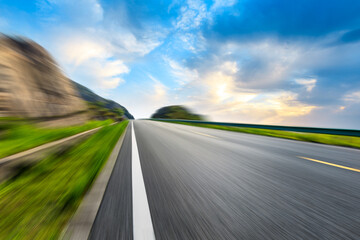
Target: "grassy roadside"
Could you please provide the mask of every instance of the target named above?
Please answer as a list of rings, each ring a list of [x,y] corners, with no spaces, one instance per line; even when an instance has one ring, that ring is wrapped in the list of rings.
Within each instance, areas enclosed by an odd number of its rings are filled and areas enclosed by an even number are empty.
[[[171,123],[182,124],[186,125],[202,127],[231,131],[261,135],[275,137],[289,139],[302,141],[318,143],[333,145],[349,147],[356,148],[360,148],[360,137],[356,137],[336,135],[325,134],[309,133],[304,133],[292,132],[277,130],[260,129],[250,128],[232,127],[216,125],[206,124],[193,123],[177,122],[170,122]]]
[[[109,156],[119,137],[127,126],[128,121],[114,125],[105,127],[81,143],[62,152],[57,153],[47,157],[30,168],[25,170],[16,177],[5,182],[0,185],[0,239],[58,239],[63,228],[76,210],[85,193],[90,186]]]
[[[104,121],[91,121],[83,125],[72,126],[59,128],[39,128],[34,125],[27,123],[23,121],[0,121],[0,158],[14,154],[46,143],[70,136],[75,135],[75,134],[112,123],[112,120],[108,120]]]

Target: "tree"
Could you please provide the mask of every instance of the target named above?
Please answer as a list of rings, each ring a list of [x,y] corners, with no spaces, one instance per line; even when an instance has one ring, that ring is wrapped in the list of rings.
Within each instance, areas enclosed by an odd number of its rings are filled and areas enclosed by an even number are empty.
[[[125,112],[123,108],[115,108],[114,111],[114,113],[118,114],[120,118],[121,117],[123,116]]]

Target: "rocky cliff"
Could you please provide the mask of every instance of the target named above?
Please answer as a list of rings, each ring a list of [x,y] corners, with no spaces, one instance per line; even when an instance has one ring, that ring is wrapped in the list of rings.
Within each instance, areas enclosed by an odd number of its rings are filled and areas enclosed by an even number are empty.
[[[54,60],[45,49],[36,43],[30,40],[22,38],[15,38],[2,35],[0,37],[0,116],[13,116],[39,118],[43,117],[64,116],[86,110],[86,103],[79,97],[77,90],[73,84],[61,71]]]

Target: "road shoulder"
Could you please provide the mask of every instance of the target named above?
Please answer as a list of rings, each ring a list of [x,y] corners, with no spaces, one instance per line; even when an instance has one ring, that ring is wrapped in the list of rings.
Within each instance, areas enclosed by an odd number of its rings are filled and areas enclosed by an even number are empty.
[[[70,221],[64,231],[63,235],[60,239],[72,239],[76,240],[83,239],[88,239],[91,229],[96,217],[98,210],[100,206],[108,183],[114,167],[122,145],[130,124],[128,126],[122,134],[115,146],[106,164],[97,178],[95,182],[90,190],[85,196],[82,202],[74,216]]]

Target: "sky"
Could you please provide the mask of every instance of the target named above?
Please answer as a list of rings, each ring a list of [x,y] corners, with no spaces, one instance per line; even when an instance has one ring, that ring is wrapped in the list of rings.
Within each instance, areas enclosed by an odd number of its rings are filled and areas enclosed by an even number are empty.
[[[25,36],[37,42],[51,53],[67,76],[104,97],[115,100],[126,107],[137,118],[147,118],[159,108],[168,105],[182,104],[199,114],[205,114],[209,120],[217,121],[360,129],[360,0],[206,0],[167,0],[22,0],[0,0],[0,33]]]

